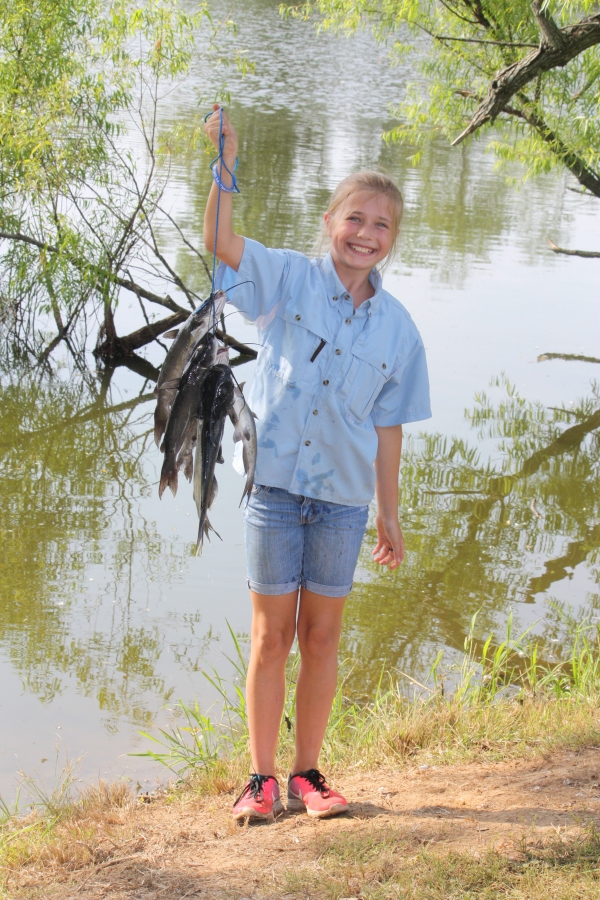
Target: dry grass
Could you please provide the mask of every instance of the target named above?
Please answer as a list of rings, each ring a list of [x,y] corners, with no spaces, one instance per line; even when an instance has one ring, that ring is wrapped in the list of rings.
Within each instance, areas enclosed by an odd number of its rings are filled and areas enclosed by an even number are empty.
[[[53,874],[78,871],[91,863],[102,863],[114,855],[115,850],[134,847],[139,842],[134,832],[132,812],[138,804],[126,782],[107,783],[100,781],[97,785],[90,787],[57,816],[49,816],[39,809],[26,817],[16,818],[5,824],[0,836],[0,861],[2,876],[0,880],[0,896],[10,897],[11,875],[18,873],[25,875],[25,882],[37,883],[40,878],[51,882]],[[126,833],[131,820],[131,834]]]
[[[392,828],[373,828],[369,835],[341,835],[329,840],[320,849],[318,865],[287,871],[281,886],[281,894],[296,898],[317,897],[321,900],[337,900],[342,897],[364,900],[479,900],[574,900],[596,900],[600,894],[600,840],[593,829],[570,841],[557,839],[531,847],[525,840],[508,854],[492,850],[482,853],[437,853],[427,849],[415,852],[409,841]]]
[[[321,759],[321,767],[334,778],[362,773],[376,779],[378,770],[399,773],[424,764],[442,766],[521,759],[596,746],[600,743],[600,643],[597,632],[577,631],[571,661],[547,673],[534,660],[514,666],[519,642],[508,639],[487,657],[488,642],[477,659],[468,646],[453,696],[446,696],[436,685],[410,700],[393,677],[369,704],[358,705],[345,698],[343,684],[336,697]],[[598,841],[591,833],[560,853],[558,847],[526,852],[526,861],[514,862],[493,854],[482,861],[463,856],[435,864],[420,850],[405,860],[396,843],[401,839],[379,830],[374,838],[346,847],[345,838],[325,848],[320,866],[327,872],[318,894],[314,871],[297,868],[286,877],[284,888],[296,896],[341,897],[359,895],[349,888],[363,871],[375,887],[360,887],[365,897],[471,898],[493,896],[494,879],[503,881],[503,897],[553,898],[599,896],[594,856]],[[26,818],[6,815],[0,826],[0,896],[11,896],[12,885],[37,885],[31,896],[51,896],[37,891],[41,882],[49,885],[91,867],[111,866],[116,857],[136,856],[144,849],[144,837],[139,828],[141,803],[123,782],[112,785],[101,783],[69,801],[68,777],[63,776],[51,796],[38,791],[38,811]],[[187,724],[162,733],[154,757],[180,773],[181,779],[162,800],[177,811],[199,802],[209,809],[212,799],[227,794],[226,807],[249,771],[244,697],[238,692],[237,704],[228,701],[224,690],[227,729],[215,725],[196,708],[183,708]],[[290,769],[293,751],[293,733],[283,724],[277,770],[283,776]],[[450,878],[451,892],[442,893],[441,883]]]

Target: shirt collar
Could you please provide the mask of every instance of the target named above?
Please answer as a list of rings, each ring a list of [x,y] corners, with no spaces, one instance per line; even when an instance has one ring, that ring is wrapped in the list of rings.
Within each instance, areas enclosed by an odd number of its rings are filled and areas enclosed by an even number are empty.
[[[336,299],[351,299],[351,295],[347,291],[339,278],[330,251],[324,258],[317,261],[322,273],[325,285],[330,301],[335,297]],[[376,311],[380,304],[382,295],[382,275],[373,267],[369,276],[369,280],[375,291],[374,295],[371,299],[364,302],[358,309],[372,312]]]

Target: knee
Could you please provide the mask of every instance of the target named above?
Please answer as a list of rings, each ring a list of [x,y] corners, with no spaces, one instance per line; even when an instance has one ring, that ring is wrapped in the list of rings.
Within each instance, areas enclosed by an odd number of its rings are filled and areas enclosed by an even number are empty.
[[[262,665],[274,663],[287,659],[293,640],[293,635],[289,636],[285,631],[277,629],[272,629],[267,631],[261,631],[257,634],[253,635],[251,649],[252,655],[257,662]]]
[[[306,661],[314,661],[318,662],[330,658],[337,653],[338,645],[338,635],[336,630],[322,627],[311,627],[298,636],[299,646],[302,659]]]

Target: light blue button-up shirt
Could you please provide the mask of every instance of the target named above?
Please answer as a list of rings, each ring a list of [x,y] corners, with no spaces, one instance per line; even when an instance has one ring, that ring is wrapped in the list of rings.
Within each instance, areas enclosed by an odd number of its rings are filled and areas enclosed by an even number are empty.
[[[374,270],[369,277],[376,294],[357,308],[338,277],[331,256],[312,260],[296,251],[268,249],[247,237],[238,273],[221,263],[216,287],[228,290],[228,300],[258,327],[260,345],[255,378],[247,401],[257,417],[258,452],[255,482],[285,489],[292,493],[352,506],[368,505],[375,492],[374,462],[378,444],[375,426],[394,426],[431,417],[425,351],[419,334],[407,310],[381,286],[381,276]]]

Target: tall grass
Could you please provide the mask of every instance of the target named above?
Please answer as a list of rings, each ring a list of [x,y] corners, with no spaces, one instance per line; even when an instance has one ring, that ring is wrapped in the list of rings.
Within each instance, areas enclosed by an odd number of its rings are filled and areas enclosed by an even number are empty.
[[[483,643],[475,639],[476,615],[472,618],[461,661],[446,665],[441,650],[423,684],[396,671],[382,670],[375,694],[368,703],[356,703],[347,694],[348,664],[342,665],[342,676],[335,696],[322,753],[322,764],[331,770],[342,766],[371,767],[421,756],[448,761],[483,752],[496,757],[559,746],[577,746],[600,739],[600,722],[597,714],[600,697],[600,631],[587,620],[570,626],[568,658],[554,665],[540,659],[539,648],[529,629],[514,638],[512,612],[508,619],[504,639],[498,643],[491,634]],[[197,706],[180,702],[177,713],[184,722],[145,736],[159,747],[136,755],[151,757],[187,781],[201,773],[209,776],[216,766],[222,775],[225,766],[248,766],[248,725],[244,693],[238,685],[230,693],[221,676],[204,673],[222,699],[222,714],[216,722]],[[292,757],[295,683],[299,659],[294,655],[288,668],[287,693],[281,729],[278,763],[285,769]],[[232,662],[240,679],[246,677],[246,662],[240,645],[230,628],[237,656]]]

